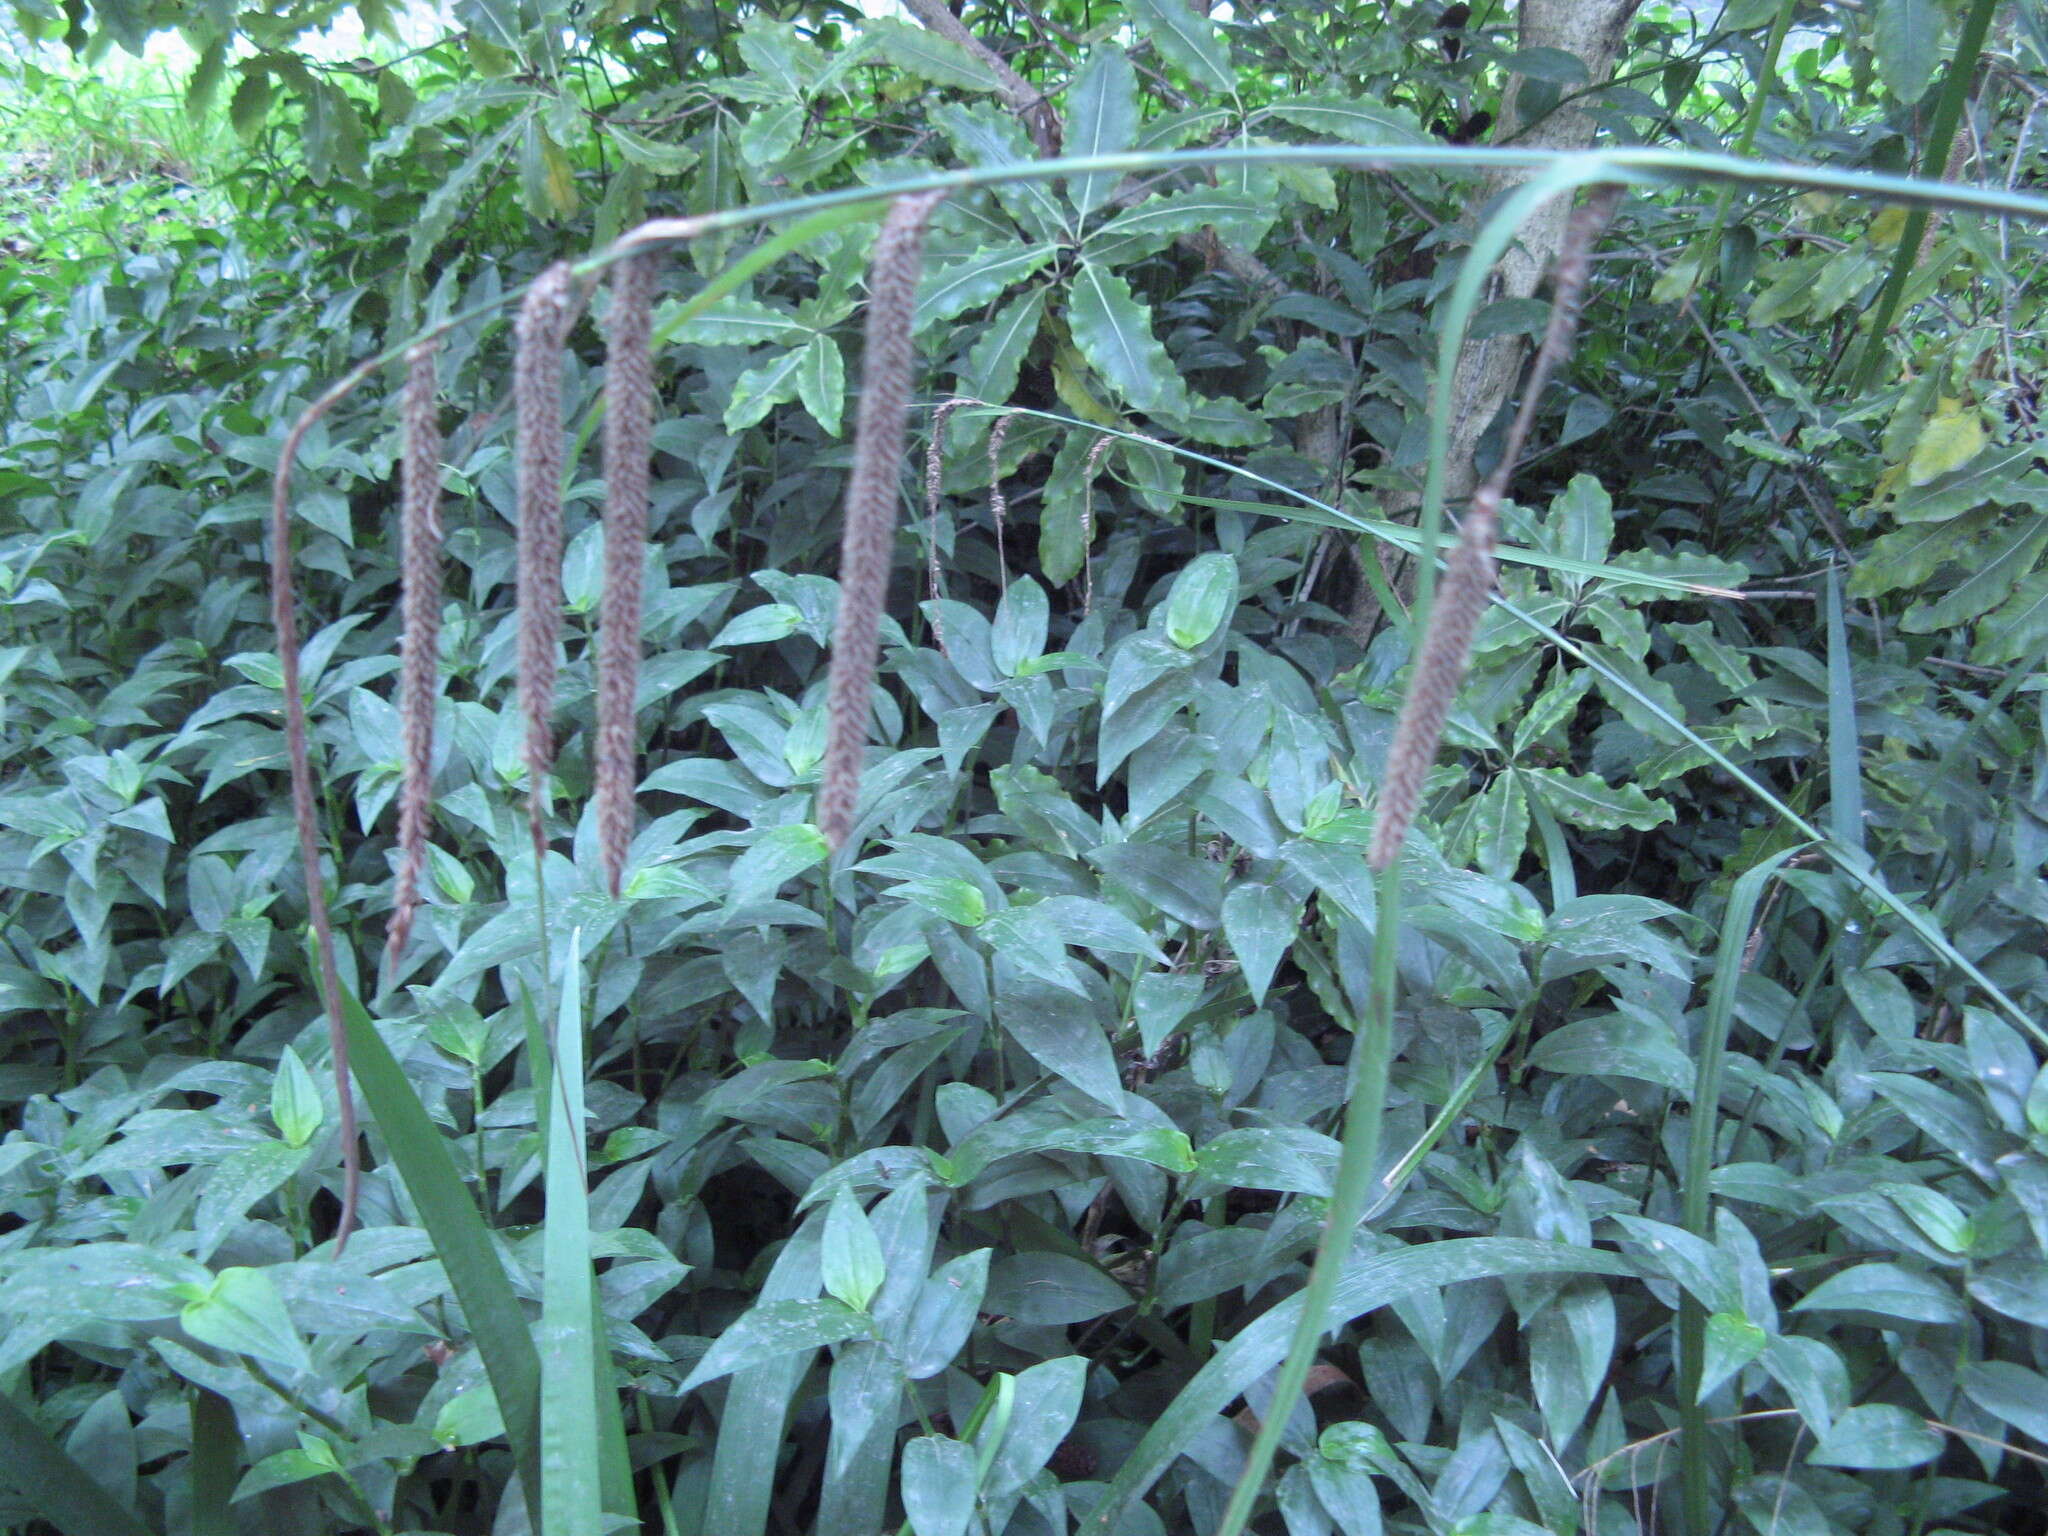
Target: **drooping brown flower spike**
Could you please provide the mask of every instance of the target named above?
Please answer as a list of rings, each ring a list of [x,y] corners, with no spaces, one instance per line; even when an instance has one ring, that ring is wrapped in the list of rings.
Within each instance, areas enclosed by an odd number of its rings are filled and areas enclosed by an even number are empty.
[[[840,568],[840,602],[834,633],[827,707],[828,735],[817,802],[817,824],[831,849],[839,848],[853,829],[870,709],[870,694],[879,652],[879,623],[884,606],[897,517],[905,419],[916,363],[912,331],[925,225],[944,192],[907,195],[890,204],[871,259],[863,370],[852,468],[847,488]]]
[[[553,757],[551,722],[561,601],[562,503],[561,349],[570,309],[571,270],[566,263],[557,263],[543,271],[529,287],[516,322],[517,351],[514,383],[517,441],[518,541],[517,547],[518,689],[526,726],[525,756],[529,779],[529,826],[537,861],[545,850],[546,783]]]
[[[641,624],[655,391],[650,343],[652,306],[657,276],[657,255],[644,252],[625,259],[614,269],[605,380],[604,473],[605,477],[604,560],[597,666],[597,726],[595,756],[595,797],[600,847],[610,893],[617,898],[633,833],[637,754],[635,707],[641,652]]]
[[[426,833],[431,810],[431,786],[441,609],[441,527],[439,519],[441,439],[436,408],[435,342],[415,346],[407,353],[408,373],[401,404],[401,650],[400,713],[403,774],[399,800],[399,860],[391,916],[387,929],[385,967],[387,977],[395,978],[414,921],[426,856]]]
[[[1498,464],[1473,495],[1433,604],[1387,759],[1367,861],[1374,872],[1384,871],[1398,859],[1438,752],[1442,731],[1467,667],[1470,645],[1493,589],[1499,509],[1547,379],[1567,355],[1583,304],[1592,248],[1619,201],[1621,186],[1600,184],[1573,215],[1555,266],[1553,306],[1546,334],[1536,354]]]

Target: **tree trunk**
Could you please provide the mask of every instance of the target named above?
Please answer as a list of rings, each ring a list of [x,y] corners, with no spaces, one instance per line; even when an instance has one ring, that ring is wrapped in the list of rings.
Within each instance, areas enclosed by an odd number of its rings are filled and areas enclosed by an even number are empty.
[[[1454,506],[1468,498],[1479,481],[1472,458],[1482,436],[1512,395],[1528,351],[1528,337],[1513,334],[1466,345],[1457,366],[1445,485],[1447,504]],[[1518,21],[1519,47],[1562,49],[1583,61],[1592,87],[1609,81],[1638,0],[1522,0]],[[1566,198],[1544,203],[1520,229],[1518,241],[1498,263],[1489,292],[1494,299],[1531,297],[1561,249],[1569,212]],[[1589,111],[1569,103],[1524,129],[1519,99],[1527,80],[1517,75],[1508,84],[1492,141],[1521,148],[1587,149],[1592,143],[1596,127]],[[1361,581],[1353,600],[1352,629],[1363,640],[1376,628],[1381,614],[1369,587]],[[1483,208],[1530,174],[1521,170],[1489,173],[1475,198],[1474,208]],[[1419,507],[1419,495],[1409,494],[1387,509],[1395,520],[1411,520]],[[1398,589],[1404,599],[1412,589],[1413,571],[1404,570]],[[1359,558],[1377,558],[1374,549],[1360,548]]]

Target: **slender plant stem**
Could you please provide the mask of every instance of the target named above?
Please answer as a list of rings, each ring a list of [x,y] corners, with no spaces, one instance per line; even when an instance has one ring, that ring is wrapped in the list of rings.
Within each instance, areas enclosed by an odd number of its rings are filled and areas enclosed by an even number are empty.
[[[1745,158],[1751,154],[1776,77],[1779,58],[1798,0],[1782,0],[1767,39],[1756,85],[1732,150],[1733,155]],[[1708,259],[1717,254],[1735,191],[1733,184],[1725,184],[1717,197],[1713,220],[1705,238],[1697,247],[1699,262],[1688,285],[1688,296],[1696,290]]]
[[[1320,1243],[1303,1296],[1303,1307],[1273,1394],[1217,1530],[1217,1536],[1242,1536],[1289,1417],[1303,1393],[1341,1273],[1350,1256],[1352,1238],[1373,1193],[1391,1050],[1392,1024],[1396,992],[1395,957],[1399,918],[1399,864],[1379,873],[1371,1001],[1366,1019],[1350,1021],[1354,1031],[1350,1090],[1337,1175]]]
[[[1979,58],[1998,0],[1976,0],[1966,17],[1933,115],[1920,166],[1938,176],[1946,161],[1967,102]],[[1859,395],[1869,389],[1884,355],[1886,339],[1917,261],[1930,214],[1926,206],[1911,207],[1903,223],[1890,273],[1878,299],[1858,362],[1851,376],[1850,393]]]

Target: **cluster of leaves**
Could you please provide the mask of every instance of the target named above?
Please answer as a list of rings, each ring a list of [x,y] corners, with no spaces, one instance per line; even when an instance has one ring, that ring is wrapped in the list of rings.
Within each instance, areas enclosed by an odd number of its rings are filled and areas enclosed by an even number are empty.
[[[290,14],[201,51],[251,135],[270,132],[256,80],[288,82],[308,146],[254,219],[176,229],[133,255],[53,243],[0,273],[14,363],[0,387],[0,1029],[0,1299],[7,1519],[81,1508],[160,1530],[572,1530],[525,1458],[536,1384],[501,1376],[430,1193],[397,1173],[425,1135],[484,1213],[515,1318],[585,1305],[621,1416],[587,1504],[684,1532],[1212,1530],[1271,1390],[1327,1198],[1377,920],[1363,849],[1410,644],[1356,596],[1426,455],[1426,381],[1474,185],[1444,168],[1379,178],[1299,165],[1007,183],[949,199],[934,218],[917,332],[933,395],[986,401],[931,415],[930,514],[904,535],[859,830],[835,858],[812,825],[837,587],[830,577],[867,227],[845,221],[695,314],[679,305],[747,249],[731,230],[697,240],[670,270],[641,699],[643,824],[620,899],[608,896],[588,804],[591,629],[602,579],[594,456],[572,462],[553,850],[529,852],[510,607],[515,505],[501,305],[546,254],[633,221],[1037,155],[988,58],[905,20],[679,7],[566,34],[551,10],[474,5],[465,39],[362,75],[308,67]],[[2042,545],[2025,226],[1947,217],[1908,280],[1895,381],[1838,378],[1905,234],[1899,214],[1787,193],[1726,221],[1694,195],[1640,198],[1620,218],[1574,364],[1504,521],[1506,567],[1409,862],[1383,1172],[1310,1403],[1285,1405],[1287,1458],[1262,1518],[1293,1536],[1656,1529],[1690,1454],[1759,1533],[2021,1529],[2048,1434],[2048,1078],[2022,1021],[2046,1012]],[[1579,60],[1417,7],[1298,8],[1220,26],[1178,0],[966,14],[1057,106],[1068,154],[1318,140],[1405,146],[1482,111],[1586,106],[1614,140],[1717,147],[1741,131],[1779,14],[1804,22],[1757,145],[1853,168],[1913,167],[1948,21],[1932,0],[1885,0],[1853,15],[1748,4],[1711,31],[1646,16],[1617,82],[1590,92]],[[297,557],[313,623],[304,661],[343,970],[425,1116],[375,1127],[360,1235],[330,1243],[341,1164],[288,808],[260,523],[282,426],[318,388],[426,317],[462,317],[443,341],[449,583],[430,884],[405,974],[376,977],[397,779],[395,426],[385,401],[343,401],[305,441]],[[1970,134],[1989,180],[2025,167],[2030,22],[1990,55]],[[1760,904],[1742,880],[1801,841],[1744,783],[1829,823],[1839,858],[1795,857]],[[591,442],[602,352],[585,326],[566,360],[571,426]],[[1540,331],[1543,305],[1508,299],[1479,311],[1478,343]],[[1872,900],[1861,871],[1915,897],[1941,947]],[[177,16],[163,5],[94,15],[119,42]]]

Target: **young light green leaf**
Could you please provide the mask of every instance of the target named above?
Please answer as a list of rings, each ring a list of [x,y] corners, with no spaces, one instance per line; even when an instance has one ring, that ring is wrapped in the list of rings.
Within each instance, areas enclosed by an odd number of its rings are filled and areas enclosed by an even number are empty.
[[[1740,1315],[1716,1312],[1705,1321],[1703,1364],[1697,1397],[1703,1402],[1730,1377],[1759,1356],[1770,1340],[1766,1331]]]
[[[678,1389],[686,1393],[711,1380],[796,1352],[869,1335],[873,1321],[864,1313],[836,1299],[770,1301],[755,1307],[727,1327]]]
[[[734,908],[771,895],[790,879],[824,860],[828,852],[823,836],[807,822],[773,827],[762,833],[734,863],[728,876],[727,905]]]
[[[304,1147],[323,1122],[324,1114],[318,1089],[309,1071],[292,1047],[286,1046],[282,1052],[272,1086],[271,1103],[272,1117],[288,1147]]]
[[[825,1290],[847,1306],[864,1312],[886,1279],[883,1253],[869,1218],[849,1188],[841,1187],[834,1195],[827,1214],[821,1248],[821,1269]]]
[[[1044,589],[1031,576],[1023,575],[1013,581],[999,603],[991,632],[991,656],[998,670],[1005,676],[1016,677],[1025,663],[1035,659],[1043,653],[1047,635],[1049,607]]]
[[[450,1450],[503,1437],[504,1425],[496,1400],[487,1383],[481,1383],[448,1399],[437,1414],[432,1432],[435,1441]]]
[[[900,1491],[905,1514],[915,1536],[965,1536],[976,1498],[978,1474],[974,1452],[968,1445],[942,1436],[930,1435],[911,1440],[904,1448],[901,1460]]]
[[[983,1248],[955,1258],[939,1268],[922,1285],[905,1328],[901,1348],[905,1372],[912,1381],[934,1376],[951,1364],[968,1337],[979,1314],[989,1278],[991,1250]]]
[[[266,1141],[228,1153],[210,1173],[194,1214],[194,1257],[208,1259],[231,1228],[241,1220],[251,1206],[284,1184],[307,1161],[307,1147],[274,1141]]]
[[[1892,1404],[1859,1404],[1841,1415],[1805,1459],[1812,1464],[1870,1470],[1901,1468],[1922,1465],[1943,1453],[1945,1437],[1919,1416]]]
[[[1222,911],[1224,931],[1255,1005],[1262,1006],[1274,972],[1300,929],[1300,905],[1274,886],[1257,881],[1235,885],[1225,896]]]
[[[1183,650],[1193,650],[1208,641],[1230,616],[1237,604],[1238,572],[1235,560],[1228,554],[1209,551],[1188,564],[1174,582],[1163,609],[1163,627],[1170,642]]]
[[[311,1370],[311,1356],[291,1320],[275,1284],[266,1271],[243,1267],[223,1269],[210,1285],[184,1307],[180,1319],[189,1334],[203,1342],[295,1372]]]

